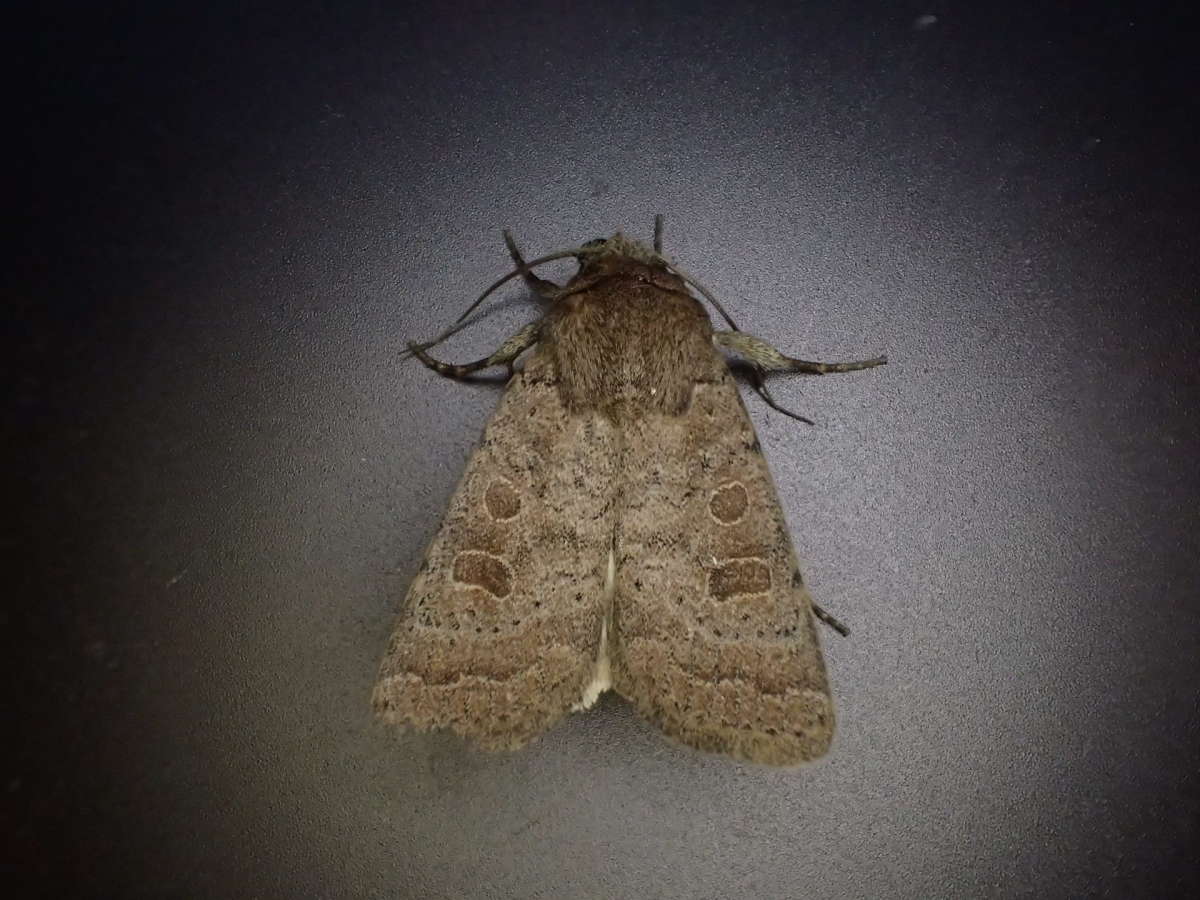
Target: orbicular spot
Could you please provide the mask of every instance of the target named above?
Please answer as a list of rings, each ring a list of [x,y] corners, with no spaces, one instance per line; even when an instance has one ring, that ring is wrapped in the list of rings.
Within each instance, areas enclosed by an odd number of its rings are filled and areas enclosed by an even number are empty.
[[[762,559],[738,559],[726,563],[711,571],[709,575],[708,593],[717,600],[727,600],[741,595],[766,593],[770,590],[771,584],[770,570]]]
[[[748,504],[748,496],[745,487],[737,482],[731,482],[723,485],[714,492],[709,504],[709,512],[719,523],[727,525],[740,521],[745,514]]]
[[[462,551],[456,555],[453,568],[453,577],[456,582],[481,588],[496,597],[506,597],[511,591],[511,580],[508,567],[501,559],[478,551]]]
[[[520,510],[520,497],[510,484],[503,481],[495,481],[490,484],[486,491],[484,501],[489,514],[494,520],[505,521],[514,518]]]

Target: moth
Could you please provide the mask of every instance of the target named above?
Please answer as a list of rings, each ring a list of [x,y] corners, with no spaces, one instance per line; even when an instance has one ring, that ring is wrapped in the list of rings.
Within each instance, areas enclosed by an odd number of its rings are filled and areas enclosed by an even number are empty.
[[[746,361],[770,404],[761,376],[769,371],[820,374],[859,370],[885,364],[887,357],[827,364],[790,358],[760,339],[739,331],[710,293],[663,256],[661,216],[650,248],[619,233],[527,263],[508,233],[504,235],[516,268],[486,291],[450,331],[408,350],[441,375],[462,379],[490,366],[507,366],[511,377],[414,580],[383,660],[372,702],[382,720],[419,729],[448,728],[490,750],[520,748],[574,710],[589,708],[609,688],[632,703],[641,714],[683,744],[758,763],[789,765],[821,757],[832,742],[834,711],[813,614],[839,625],[813,603],[802,579],[772,478],[724,353]],[[457,329],[490,291],[519,274],[547,306],[545,313],[482,360],[455,366],[431,357],[427,350]],[[575,256],[579,272],[563,287],[536,276],[531,266]],[[689,284],[716,305],[731,329],[716,331]],[[513,362],[530,350],[520,371]]]

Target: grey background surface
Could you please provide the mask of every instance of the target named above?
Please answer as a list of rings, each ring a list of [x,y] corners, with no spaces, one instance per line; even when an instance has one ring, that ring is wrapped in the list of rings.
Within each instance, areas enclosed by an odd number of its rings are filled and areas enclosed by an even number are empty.
[[[1048,897],[1166,895],[1196,891],[1198,606],[1197,213],[1194,75],[1166,9],[1131,3],[1090,4],[1062,15],[1035,3],[659,5],[516,5],[129,5],[88,13],[57,7],[10,36],[23,72],[12,263],[6,271],[6,466],[13,494],[2,544],[16,588],[5,602],[4,880],[36,895],[206,897]],[[369,690],[402,596],[500,388],[453,383],[397,358],[407,339],[432,335],[508,266],[497,228],[511,225],[531,255],[623,229],[648,238],[654,212],[667,215],[667,250],[728,304],[744,327],[810,359],[890,354],[888,368],[824,380],[777,380],[775,395],[818,421],[806,429],[748,397],[814,597],[852,625],[851,639],[823,636],[841,725],[829,758],[795,772],[757,769],[675,747],[612,697],[514,756],[482,756],[449,737],[396,734],[370,721]],[[442,355],[473,359],[538,310],[516,286]]]

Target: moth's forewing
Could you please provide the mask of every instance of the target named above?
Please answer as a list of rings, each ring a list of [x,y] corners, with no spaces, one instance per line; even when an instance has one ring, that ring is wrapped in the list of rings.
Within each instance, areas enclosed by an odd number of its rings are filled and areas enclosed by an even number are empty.
[[[408,596],[386,653],[374,694],[374,709],[385,720],[418,728],[449,728],[488,749],[517,748],[562,718],[579,699],[593,674],[604,613],[603,594],[615,512],[611,499],[617,482],[616,430],[611,423],[594,414],[569,414],[563,405],[554,368],[547,352],[540,347],[510,384],[470,461]]]

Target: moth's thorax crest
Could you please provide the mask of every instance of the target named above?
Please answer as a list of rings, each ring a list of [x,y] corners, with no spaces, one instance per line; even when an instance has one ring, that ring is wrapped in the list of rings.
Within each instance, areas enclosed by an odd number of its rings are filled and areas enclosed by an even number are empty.
[[[618,232],[610,238],[590,241],[582,246],[577,255],[580,268],[560,296],[564,299],[584,289],[592,288],[610,280],[644,283],[671,292],[687,293],[686,284],[670,267],[666,260],[651,248]]]
[[[665,267],[665,260],[650,247],[626,236],[618,231],[611,238],[590,240],[583,245],[578,256],[582,268],[590,262],[599,260],[605,257],[624,256],[649,265],[656,264]]]
[[[683,281],[661,261],[649,263],[624,254],[608,253],[583,261],[581,271],[566,287],[541,325],[540,341],[552,361],[564,407],[576,415],[598,410],[616,421],[648,415],[681,415],[689,408],[695,383],[715,381],[725,368],[713,345],[711,324],[701,304],[687,290]]]

